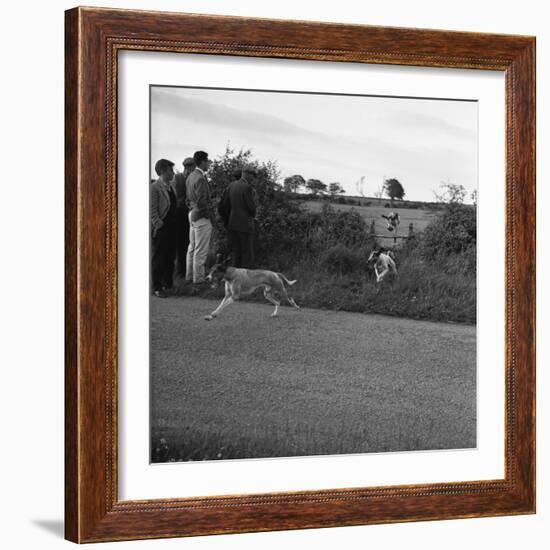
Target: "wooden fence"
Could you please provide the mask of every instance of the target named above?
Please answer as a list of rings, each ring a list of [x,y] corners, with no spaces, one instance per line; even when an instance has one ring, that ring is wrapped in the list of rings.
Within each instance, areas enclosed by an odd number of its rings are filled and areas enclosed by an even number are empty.
[[[408,239],[414,237],[414,227],[411,221],[408,228],[408,235],[397,235],[397,229],[395,230],[395,234],[385,234],[387,235],[379,234],[375,234],[373,230],[375,228],[371,224],[371,232],[370,234],[374,237],[378,239],[392,239],[395,246],[397,243],[398,239]]]

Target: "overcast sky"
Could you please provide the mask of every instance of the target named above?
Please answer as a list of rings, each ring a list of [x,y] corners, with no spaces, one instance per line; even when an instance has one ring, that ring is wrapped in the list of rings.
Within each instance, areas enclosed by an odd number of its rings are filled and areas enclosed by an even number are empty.
[[[211,159],[222,155],[227,145],[236,150],[250,148],[258,161],[275,160],[279,166],[282,178],[295,174],[329,183],[338,181],[349,195],[359,195],[356,182],[364,175],[364,194],[371,197],[379,188],[384,178],[396,177],[403,185],[408,200],[433,200],[433,193],[443,180],[463,185],[470,194],[477,186],[477,102],[355,96],[186,88],[152,87],[151,92],[151,177],[156,177],[153,167],[156,160],[166,158],[176,163],[176,169],[181,171],[183,159],[199,149],[207,151]]]

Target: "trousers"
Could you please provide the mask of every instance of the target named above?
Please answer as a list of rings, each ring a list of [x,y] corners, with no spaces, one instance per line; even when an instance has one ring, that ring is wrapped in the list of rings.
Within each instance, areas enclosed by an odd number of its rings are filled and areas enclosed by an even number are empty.
[[[190,226],[189,233],[189,244],[187,252],[186,264],[186,280],[191,281],[198,283],[205,281],[205,266],[209,249],[212,230],[212,224],[209,218],[201,218],[195,221],[191,221],[191,211],[189,214],[189,222]]]
[[[228,243],[232,258],[232,266],[238,268],[253,268],[254,258],[254,234],[250,233],[231,230],[228,230]]]
[[[153,287],[154,291],[172,287],[172,280],[176,250],[176,234],[174,224],[167,224],[159,229],[156,233],[151,242],[152,262],[151,271]]]
[[[177,211],[176,226],[176,271],[180,276],[184,277],[186,273],[187,260],[186,260],[189,243],[189,232],[190,228],[189,223],[189,211],[187,207],[178,207]]]

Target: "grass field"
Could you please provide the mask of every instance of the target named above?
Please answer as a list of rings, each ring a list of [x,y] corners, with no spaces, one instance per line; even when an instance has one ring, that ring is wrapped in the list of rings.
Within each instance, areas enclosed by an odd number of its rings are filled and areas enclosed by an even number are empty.
[[[335,210],[342,211],[346,211],[353,210],[357,212],[370,224],[371,220],[375,219],[375,225],[376,233],[390,236],[394,235],[386,230],[386,221],[381,216],[383,214],[387,215],[390,211],[397,212],[400,217],[400,225],[398,231],[399,235],[406,235],[408,232],[409,223],[413,223],[415,233],[423,231],[430,221],[437,215],[438,211],[406,208],[385,208],[382,206],[356,206],[333,203],[330,204]],[[307,209],[313,212],[320,212],[324,203],[323,201],[304,201],[303,203]]]
[[[202,317],[217,306],[216,301],[199,298],[182,297],[151,300],[151,419],[152,459],[157,462],[239,458],[343,454],[372,452],[470,448],[476,446],[476,361],[475,327],[399,319],[382,316],[282,307],[278,318],[271,318],[272,305],[241,301],[229,307],[213,322],[204,321]]]

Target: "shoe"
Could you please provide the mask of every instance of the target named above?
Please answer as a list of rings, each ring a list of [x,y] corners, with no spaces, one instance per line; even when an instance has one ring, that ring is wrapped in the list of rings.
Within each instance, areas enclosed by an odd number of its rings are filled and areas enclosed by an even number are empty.
[[[154,296],[158,297],[159,298],[165,298],[167,296],[165,292],[162,290],[157,290],[155,291],[154,292]]]

